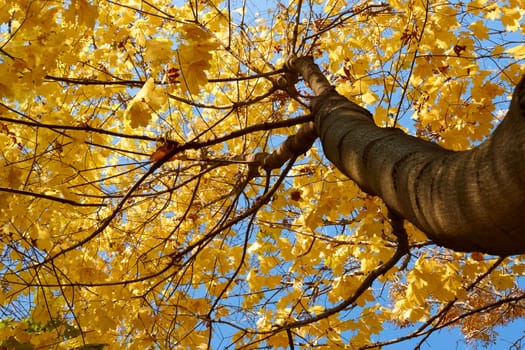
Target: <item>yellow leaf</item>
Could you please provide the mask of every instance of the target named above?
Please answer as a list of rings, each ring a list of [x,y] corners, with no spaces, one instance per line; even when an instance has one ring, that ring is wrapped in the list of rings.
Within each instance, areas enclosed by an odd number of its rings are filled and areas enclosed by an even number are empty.
[[[218,47],[218,43],[210,33],[196,25],[190,24],[186,24],[182,27],[184,32],[183,37],[188,43],[180,45],[177,51],[177,58],[179,62],[181,70],[181,80],[184,88],[193,94],[197,94],[202,86],[208,82],[205,72],[210,66],[209,62],[212,57],[210,51],[214,50]]]
[[[502,10],[503,14],[501,18],[502,23],[506,28],[509,31],[515,31],[519,29],[520,27],[520,20],[522,16],[523,12],[523,10],[519,8],[503,8]]]
[[[117,324],[118,324],[116,318],[111,317],[107,315],[104,313],[98,313],[95,318],[96,323],[97,322],[99,329],[103,332],[107,332],[116,328]]]
[[[259,255],[257,257],[259,261],[260,272],[263,274],[267,274],[278,264],[279,264],[280,260],[274,256],[267,256]]]
[[[475,22],[474,22],[469,26],[475,36],[479,39],[488,39],[489,37],[488,32],[488,28],[484,25],[483,21],[477,21]]]
[[[49,311],[46,307],[45,303],[38,303],[32,311],[32,315],[31,317],[32,321],[37,322],[44,324],[51,319],[51,317],[49,313]]]
[[[474,13],[478,13],[480,10],[485,8],[485,3],[486,5],[487,0],[476,0],[469,2],[467,5],[467,10],[470,12]]]
[[[215,310],[215,317],[219,319],[225,316],[228,316],[230,313],[228,308],[220,305]]]
[[[145,41],[145,47],[146,47],[144,56],[145,60],[151,62],[160,63],[169,62],[171,58],[172,54],[172,41],[168,39],[162,38],[156,38],[152,40]]]
[[[166,94],[162,90],[155,87],[154,79],[150,77],[129,104],[125,112],[125,117],[129,122],[132,128],[144,127],[148,125],[152,117],[152,113],[156,111],[166,102],[167,98]]]
[[[194,24],[184,24],[182,28],[184,33],[183,36],[184,38],[194,45],[199,45],[203,50],[208,51],[212,50],[218,47],[218,44],[211,33],[203,29],[199,26]]]
[[[8,186],[15,189],[19,187],[22,183],[23,179],[22,178],[22,171],[18,168],[14,166],[10,166],[8,167],[7,176]]]
[[[416,306],[404,312],[404,319],[408,319],[409,321],[414,323],[417,322],[421,321],[426,317],[428,313],[424,308]]]
[[[495,271],[493,274],[492,281],[495,287],[500,290],[510,289],[514,287],[515,282],[515,278],[511,275],[502,273],[499,271]]]
[[[493,4],[490,4],[484,9],[486,13],[485,14],[485,18],[489,19],[490,20],[495,20],[501,17],[501,14],[502,12],[499,6],[499,4],[495,3],[491,3]]]
[[[367,105],[371,105],[375,103],[378,99],[376,95],[373,93],[369,91],[368,91],[362,95],[361,98],[364,104]]]
[[[88,28],[93,28],[96,22],[98,15],[98,6],[95,4],[91,4],[86,0],[73,0],[70,5],[68,9],[65,13],[65,21],[82,25]]]
[[[522,44],[506,50],[505,52],[510,54],[517,60],[519,60],[525,58],[525,45],[523,44]]]
[[[204,70],[208,68],[207,62],[203,61],[197,61],[189,65],[182,66],[181,73],[182,71],[181,77],[182,77],[181,81],[184,88],[192,94],[198,94],[200,90],[200,87],[207,83],[208,79]]]
[[[320,305],[314,305],[310,307],[309,306],[308,310],[310,313],[315,314],[319,314],[325,311],[326,308],[324,306]]]
[[[130,122],[130,126],[133,128],[143,127],[147,126],[151,118],[150,108],[142,101],[137,101],[135,100],[131,102],[126,111],[126,115]]]
[[[211,54],[207,51],[198,50],[195,46],[185,45],[181,45],[178,50],[178,58],[181,70],[181,81],[184,88],[193,94],[198,94],[200,87],[207,83],[207,77],[204,71],[210,67],[209,62],[211,58]]]
[[[492,55],[497,56],[501,55],[504,51],[504,49],[501,45],[496,45],[493,49],[492,51]]]
[[[1,5],[0,6],[0,23],[5,23],[9,21],[10,17],[10,11],[12,4],[8,4],[7,1],[5,4]]]

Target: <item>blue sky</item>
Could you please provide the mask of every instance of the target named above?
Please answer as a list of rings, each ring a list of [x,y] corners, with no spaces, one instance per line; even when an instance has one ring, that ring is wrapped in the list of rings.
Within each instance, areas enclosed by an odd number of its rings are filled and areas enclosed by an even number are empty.
[[[478,344],[478,349],[496,350],[509,349],[513,349],[517,350],[521,348],[525,347],[525,320],[521,319],[515,321],[504,327],[495,327],[499,335],[496,342],[487,346]],[[421,350],[461,350],[472,349],[477,344],[469,344],[464,341],[463,334],[456,328],[448,328],[435,333],[421,344]],[[388,345],[383,348],[385,350],[402,350],[413,349],[420,344],[422,338],[410,340],[397,344]],[[387,329],[384,333],[386,339],[390,339],[403,335],[393,329]],[[512,348],[514,342],[516,347]]]

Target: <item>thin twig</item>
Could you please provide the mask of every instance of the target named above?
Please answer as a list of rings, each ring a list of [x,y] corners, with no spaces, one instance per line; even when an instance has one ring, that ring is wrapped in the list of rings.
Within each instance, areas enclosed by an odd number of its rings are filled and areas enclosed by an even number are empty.
[[[20,195],[31,196],[36,198],[40,198],[52,201],[58,202],[75,206],[86,207],[104,207],[107,205],[104,203],[82,203],[72,200],[40,193],[4,187],[0,187],[0,192],[5,192],[12,193]]]

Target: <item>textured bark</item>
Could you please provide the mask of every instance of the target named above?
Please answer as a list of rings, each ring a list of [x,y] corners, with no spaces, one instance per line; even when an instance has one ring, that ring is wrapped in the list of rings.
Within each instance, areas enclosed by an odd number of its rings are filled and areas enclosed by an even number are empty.
[[[280,168],[283,164],[294,156],[300,155],[308,151],[312,146],[317,137],[315,130],[314,123],[309,122],[300,127],[297,134],[289,136],[280,146],[277,150],[265,157],[261,164],[264,169],[269,170]]]
[[[259,172],[259,168],[262,168],[268,171],[281,168],[286,162],[295,157],[305,153],[310,149],[317,138],[315,127],[313,122],[307,122],[301,126],[297,133],[288,137],[278,148],[271,153],[263,152],[253,153],[246,155],[240,155],[233,158],[236,160],[240,160],[249,162],[249,168],[248,177],[252,178],[256,176],[260,176]]]
[[[517,86],[507,115],[488,140],[479,146],[468,151],[456,152],[444,149],[437,145],[408,135],[398,129],[377,127],[374,123],[370,112],[341,96],[334,90],[310,57],[291,58],[287,65],[302,76],[317,96],[312,106],[317,132],[321,140],[326,157],[365,191],[381,197],[390,209],[411,222],[424,232],[437,244],[460,251],[481,252],[504,256],[525,253],[525,77]]]

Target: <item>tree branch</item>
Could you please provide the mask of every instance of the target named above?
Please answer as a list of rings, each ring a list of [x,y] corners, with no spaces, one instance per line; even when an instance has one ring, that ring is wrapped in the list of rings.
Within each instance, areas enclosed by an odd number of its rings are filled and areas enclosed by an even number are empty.
[[[0,191],[3,192],[13,193],[15,194],[35,197],[62,203],[71,205],[75,206],[88,207],[104,207],[107,205],[104,203],[82,203],[72,200],[39,193],[33,192],[4,187],[0,187]]]
[[[361,295],[372,286],[373,282],[380,276],[386,273],[405,255],[409,252],[408,245],[408,239],[406,231],[402,226],[399,226],[399,220],[396,223],[392,223],[393,233],[398,237],[398,243],[396,251],[389,260],[379,266],[369,273],[351,296],[339,304],[320,313],[315,316],[306,319],[288,323],[270,331],[259,333],[272,333],[301,327],[319,321],[342,311],[351,305],[354,304]]]
[[[370,112],[336,92],[310,57],[289,58],[286,65],[301,75],[316,95],[312,105],[312,112],[315,116],[315,126],[321,140],[326,157],[343,173],[358,184],[365,192],[381,197],[388,207],[398,215],[408,220],[427,234],[434,243],[457,251],[480,252],[502,256],[525,253],[525,238],[523,234],[525,203],[525,111],[525,76],[516,88],[507,116],[487,141],[468,151],[456,152],[445,149],[434,143],[408,135],[396,128],[383,128],[376,126]]]

